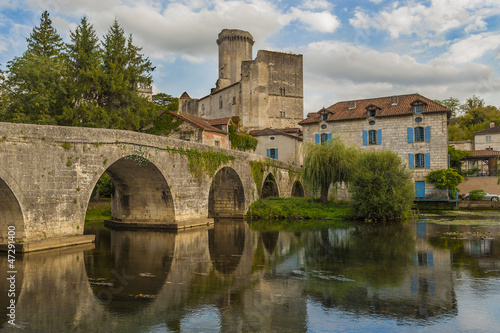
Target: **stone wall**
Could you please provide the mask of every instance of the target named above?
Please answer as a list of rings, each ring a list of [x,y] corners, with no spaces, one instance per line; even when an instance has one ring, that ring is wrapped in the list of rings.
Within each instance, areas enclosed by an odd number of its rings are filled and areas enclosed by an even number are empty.
[[[405,116],[372,118],[348,121],[322,122],[303,126],[303,132],[304,142],[315,142],[315,134],[328,133],[340,136],[346,144],[355,146],[365,150],[371,149],[378,150],[390,150],[396,152],[408,165],[409,157],[409,153],[415,154],[420,153],[431,153],[431,161],[429,169],[421,168],[414,169],[414,181],[424,181],[426,175],[430,172],[435,170],[448,168],[448,157],[447,118],[446,113],[421,114]],[[408,143],[407,127],[414,128],[418,126],[425,127],[430,126],[430,142],[418,142]],[[363,145],[363,130],[367,131],[372,130],[382,130],[382,137],[381,144],[371,145]],[[426,184],[426,190],[430,190],[434,189],[433,184]],[[422,122],[418,123],[414,122],[416,117],[423,118]],[[373,126],[368,123],[373,120],[376,122]],[[321,129],[321,125],[326,125],[326,129]]]

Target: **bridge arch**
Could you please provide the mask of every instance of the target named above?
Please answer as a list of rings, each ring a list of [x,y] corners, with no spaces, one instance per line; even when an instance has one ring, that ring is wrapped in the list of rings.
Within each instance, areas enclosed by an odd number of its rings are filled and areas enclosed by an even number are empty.
[[[0,227],[2,231],[0,234],[0,243],[4,244],[8,243],[9,238],[8,238],[10,229],[16,229],[11,231],[15,232],[15,240],[19,241],[24,239],[24,216],[19,201],[10,186],[0,177]]]
[[[234,169],[226,166],[221,168],[215,175],[213,179],[210,187],[208,209],[208,217],[243,217],[245,213],[245,197],[243,185],[240,177]]]
[[[115,188],[111,203],[112,207],[112,215],[114,219],[138,223],[153,222],[173,222],[175,219],[175,211],[173,199],[170,187],[160,169],[152,162],[140,156],[134,155],[117,158],[109,167],[100,170],[93,179],[87,193],[87,205],[90,200],[92,192],[102,174],[106,173],[111,177]]]
[[[279,197],[279,190],[277,182],[274,175],[270,172],[265,179],[264,183],[263,184],[261,194],[261,198],[274,197]]]
[[[301,182],[297,180],[297,181],[294,182],[292,189],[291,196],[294,197],[304,197],[304,190],[303,186]]]

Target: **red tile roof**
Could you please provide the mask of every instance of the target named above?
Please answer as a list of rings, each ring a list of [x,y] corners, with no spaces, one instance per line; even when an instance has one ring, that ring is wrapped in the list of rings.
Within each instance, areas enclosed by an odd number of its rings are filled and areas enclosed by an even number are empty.
[[[217,133],[228,134],[227,132],[219,129],[211,125],[208,121],[208,120],[203,118],[187,114],[179,114],[175,112],[171,111],[167,111],[174,116],[187,122],[194,126],[202,129],[206,131],[215,132]]]
[[[485,150],[476,150],[468,151],[474,154],[473,155],[473,156],[466,157],[467,160],[467,158],[476,157],[491,157],[500,156],[500,151],[483,149]]]
[[[446,112],[451,115],[451,110],[419,94],[411,94],[406,95],[392,96],[359,100],[339,102],[325,109],[325,108],[315,113],[309,113],[305,119],[298,123],[300,125],[320,122],[321,113],[328,112],[327,122],[348,120],[363,119],[368,118],[367,111],[367,107],[377,107],[375,118],[382,117],[406,115],[414,115],[413,106],[414,102],[420,102],[425,103],[422,114],[426,114],[440,112]],[[393,96],[398,98],[398,103],[393,105]],[[351,103],[356,105],[351,110],[349,107]]]
[[[227,125],[228,123],[231,119],[231,117],[225,117],[227,118],[211,119],[207,119],[207,120],[210,124],[214,126],[217,125]]]
[[[494,127],[488,128],[484,130],[483,130],[473,133],[473,135],[480,135],[496,133],[500,133],[500,126],[496,126]]]

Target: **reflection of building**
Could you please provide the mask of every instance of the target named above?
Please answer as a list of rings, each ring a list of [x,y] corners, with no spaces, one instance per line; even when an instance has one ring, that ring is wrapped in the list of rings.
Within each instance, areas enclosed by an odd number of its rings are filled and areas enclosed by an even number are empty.
[[[309,113],[305,119],[299,123],[303,128],[303,134],[304,142],[324,143],[337,134],[348,144],[358,146],[364,149],[389,150],[396,152],[414,172],[415,189],[417,198],[426,198],[430,191],[438,192],[431,183],[425,183],[425,176],[431,171],[448,168],[448,140],[447,125],[451,110],[419,94],[411,94],[340,102],[314,113]]]

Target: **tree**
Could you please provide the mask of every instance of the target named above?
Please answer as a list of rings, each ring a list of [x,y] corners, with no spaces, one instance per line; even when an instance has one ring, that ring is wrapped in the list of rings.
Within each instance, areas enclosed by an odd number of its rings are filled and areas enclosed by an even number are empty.
[[[450,167],[456,170],[461,171],[461,167],[464,159],[468,156],[470,156],[473,154],[470,152],[458,149],[456,149],[452,146],[448,146],[448,153],[450,157]]]
[[[43,124],[57,124],[65,107],[71,102],[67,87],[65,60],[62,40],[53,26],[47,11],[42,14],[39,27],[35,27],[27,40],[28,44],[27,50],[21,57],[17,57],[7,63],[7,71],[2,73],[3,79],[1,84],[2,98],[4,109],[0,117],[4,121]]]
[[[454,169],[442,169],[440,170],[436,170],[429,173],[425,178],[427,182],[434,184],[435,187],[439,189],[457,190],[457,186],[463,181],[463,177]]]
[[[73,100],[72,105],[64,110],[63,118],[61,123],[66,125],[79,126],[101,127],[105,126],[108,121],[108,117],[105,110],[99,104],[102,94],[102,81],[101,50],[99,46],[99,40],[93,27],[84,16],[75,31],[70,33],[71,43],[67,45],[68,49],[68,75],[70,79],[71,92]]]
[[[177,112],[178,110],[179,103],[179,99],[168,94],[164,93],[159,93],[152,96],[152,100],[153,102],[161,107],[166,108],[166,110]]]
[[[109,123],[107,127],[132,130],[137,130],[151,123],[154,117],[158,112],[157,107],[139,94],[138,91],[139,86],[151,85],[152,81],[151,74],[154,69],[149,60],[139,53],[141,49],[133,45],[131,36],[127,39],[124,34],[124,31],[115,19],[104,38],[102,58],[104,83],[103,81],[103,104],[109,116]]]
[[[330,185],[337,186],[342,183],[349,184],[353,170],[353,165],[358,153],[356,148],[350,147],[346,147],[340,138],[336,137],[333,140],[329,140],[323,144],[316,144],[310,143],[305,146],[305,155],[303,165],[303,176],[304,182],[308,184],[312,192],[315,194],[320,190],[320,200],[325,204],[328,200],[328,193]]]
[[[412,206],[414,197],[414,192],[411,172],[407,166],[397,154],[391,151],[366,151],[357,160],[354,170],[350,187],[351,193],[351,203],[353,210],[355,216],[359,218],[380,220],[381,219],[397,219],[401,217],[403,213],[410,210]]]
[[[460,109],[460,101],[458,98],[450,97],[450,98],[443,100],[436,100],[436,102],[448,108],[452,111],[452,116],[450,117],[455,118],[457,115],[457,113]]]

